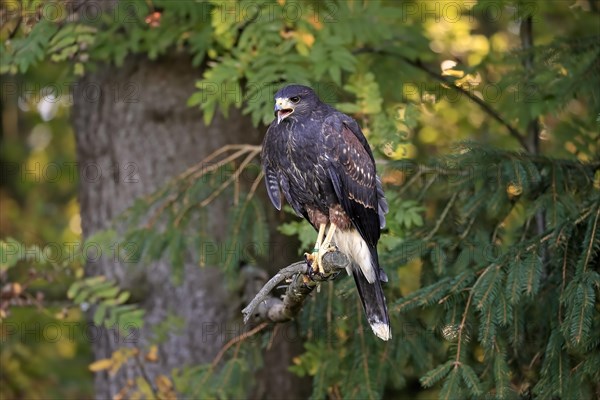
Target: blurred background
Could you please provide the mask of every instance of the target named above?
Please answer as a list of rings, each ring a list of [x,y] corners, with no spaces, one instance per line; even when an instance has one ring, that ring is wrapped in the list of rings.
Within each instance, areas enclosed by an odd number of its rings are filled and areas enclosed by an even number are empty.
[[[388,224],[379,245],[390,281],[385,290],[391,309],[401,310],[400,299],[463,271],[458,267],[435,267],[440,258],[457,259],[462,247],[447,249],[474,236],[505,250],[517,242],[542,238],[562,222],[596,217],[592,196],[597,196],[600,94],[600,3],[594,0],[534,1],[505,0],[455,1],[100,1],[3,1],[0,8],[2,52],[0,234],[1,243],[0,392],[2,399],[90,398],[275,398],[279,396],[331,398],[436,398],[441,394],[543,397],[553,367],[543,362],[553,323],[539,319],[544,337],[521,336],[496,342],[505,364],[490,361],[483,334],[451,341],[442,329],[442,314],[466,305],[464,285],[456,305],[394,313],[394,344],[384,347],[365,330],[351,281],[343,278],[322,288],[318,303],[309,302],[297,321],[261,330],[249,340],[235,341],[245,331],[239,312],[248,299],[247,283],[259,267],[269,275],[299,258],[315,239],[313,229],[289,213],[272,210],[260,179],[259,146],[272,116],[272,94],[285,83],[311,84],[324,100],[356,118],[372,146],[390,205]],[[456,201],[468,208],[469,193],[454,201],[450,169],[497,171],[479,162],[487,157],[499,173],[529,179],[533,166],[541,183],[555,172],[543,160],[559,160],[588,181],[570,181],[569,198],[547,215],[541,202],[552,198],[553,184],[502,180],[502,198],[484,200],[483,211],[448,212],[445,206]],[[598,282],[592,287],[582,332],[590,334],[584,349],[564,350],[571,365],[598,365]],[[439,380],[425,374],[443,364],[463,339],[478,384],[463,380],[455,390],[436,383],[449,373],[439,370]],[[598,240],[596,230],[571,233],[582,246],[583,267],[572,266],[573,271],[598,271]],[[572,374],[569,388],[551,389],[555,398],[581,390],[584,397],[600,396],[596,371]],[[559,298],[561,283],[540,267],[540,289],[522,289],[523,299],[533,303],[537,294]],[[398,256],[399,248],[415,237],[440,246],[445,255]],[[475,161],[437,158],[464,153],[473,142],[490,152]],[[551,248],[539,251],[540,263],[551,270],[558,253]],[[516,172],[506,172],[496,151],[509,153]],[[526,360],[513,353],[517,342],[529,347]],[[466,308],[475,333],[482,322]],[[498,218],[504,206],[518,210]]]

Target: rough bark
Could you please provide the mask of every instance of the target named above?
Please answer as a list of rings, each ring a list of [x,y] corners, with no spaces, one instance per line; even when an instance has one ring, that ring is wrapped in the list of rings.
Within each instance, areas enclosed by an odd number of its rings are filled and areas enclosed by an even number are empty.
[[[254,129],[248,119],[234,110],[227,119],[217,115],[210,126],[204,126],[200,110],[187,108],[186,102],[194,89],[194,81],[200,77],[200,71],[191,67],[190,60],[175,57],[153,62],[143,58],[129,59],[123,67],[100,66],[96,72],[85,77],[74,91],[73,121],[76,134],[80,179],[80,200],[83,234],[87,237],[108,227],[112,219],[131,205],[137,197],[151,193],[170,179],[224,144],[235,143],[260,143],[262,136],[260,130]],[[183,284],[175,285],[170,278],[171,267],[165,260],[148,265],[134,266],[115,261],[113,255],[104,255],[101,259],[87,264],[85,272],[89,275],[102,274],[143,295],[141,305],[146,311],[145,327],[128,338],[131,344],[103,330],[93,344],[96,359],[109,358],[114,351],[123,346],[143,347],[149,343],[151,328],[171,313],[184,319],[185,325],[182,332],[172,334],[159,347],[159,363],[146,365],[151,380],[159,373],[168,374],[173,368],[210,362],[226,340],[242,328],[240,310],[233,295],[227,292],[218,268],[186,264]],[[256,383],[261,397],[274,397],[283,393],[294,396],[303,386],[286,371],[293,354],[302,343],[290,343],[284,339],[275,343],[269,352],[278,352],[277,357],[266,355],[270,362],[263,373],[270,381]],[[106,372],[96,373],[95,383],[97,399],[110,399],[125,386],[128,380],[142,375],[135,363],[130,363],[112,377]],[[217,241],[225,234],[229,201],[216,201],[211,207],[207,224]],[[273,252],[278,256],[268,261],[276,269],[290,260],[292,254]]]

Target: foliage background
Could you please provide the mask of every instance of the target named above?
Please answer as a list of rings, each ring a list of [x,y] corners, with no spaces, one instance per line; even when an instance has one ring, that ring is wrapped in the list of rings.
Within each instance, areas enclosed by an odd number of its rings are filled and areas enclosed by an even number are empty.
[[[130,295],[114,282],[84,279],[85,253],[78,210],[74,136],[69,124],[70,86],[85,72],[135,56],[152,60],[174,53],[190,54],[190,62],[205,72],[188,104],[202,112],[206,123],[231,107],[241,107],[257,126],[272,120],[272,94],[283,82],[310,83],[324,99],[358,119],[379,161],[391,210],[380,250],[390,281],[386,292],[394,318],[394,342],[385,347],[369,335],[348,278],[327,286],[298,318],[306,348],[290,368],[298,375],[312,377],[314,397],[372,398],[383,397],[531,396],[589,398],[600,395],[599,311],[598,154],[600,33],[598,1],[409,1],[295,2],[283,1],[120,1],[100,19],[83,12],[78,3],[58,1],[8,1],[2,3],[2,178],[0,223],[2,230],[2,398],[79,398],[92,395],[92,371],[114,369],[138,356],[124,352],[109,360],[92,360],[84,311],[94,306],[93,323],[110,325],[117,320],[142,324],[143,312],[127,301]],[[261,333],[261,340],[248,342],[213,368],[209,363],[166,373],[157,382],[135,381],[133,394],[147,397],[181,395],[208,397],[240,397],[251,388],[252,365],[261,362],[260,348],[268,346],[269,333]],[[182,279],[179,255],[183,241],[172,216],[165,216],[166,230],[142,231],[135,222],[174,191],[191,190],[199,200],[216,188],[199,179],[190,186],[170,186],[151,202],[139,202],[128,216],[128,240],[141,244],[140,260],[169,256],[176,279]],[[265,233],[261,223],[264,204],[253,198],[251,216],[229,240],[246,240]],[[284,233],[299,236],[305,249],[313,239],[305,223],[291,222],[281,227]],[[51,327],[76,326],[73,336],[52,340]],[[224,264],[235,287],[237,258]],[[107,232],[91,242],[114,243],[116,232]],[[153,348],[139,349],[151,363],[160,339]],[[165,324],[163,335],[181,323],[174,319]],[[158,242],[169,243],[152,253]]]

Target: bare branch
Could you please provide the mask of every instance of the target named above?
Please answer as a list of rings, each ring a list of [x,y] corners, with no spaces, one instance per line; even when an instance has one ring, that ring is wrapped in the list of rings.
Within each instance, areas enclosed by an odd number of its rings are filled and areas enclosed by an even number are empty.
[[[188,211],[197,207],[202,208],[206,206],[211,202],[228,187],[235,184],[244,170],[260,153],[262,146],[258,145],[242,144],[237,144],[233,145],[226,145],[216,150],[201,161],[189,168],[174,179],[170,183],[165,189],[156,192],[145,199],[148,204],[155,202],[167,190],[174,190],[160,205],[150,218],[147,227],[152,228],[155,223],[165,210],[172,206],[182,197],[191,186],[201,178],[210,174],[230,163],[236,162],[240,158],[244,157],[241,163],[236,169],[233,175],[224,182],[204,200],[187,205],[178,215],[175,221],[175,226],[179,224]],[[257,182],[255,181],[252,186],[252,194],[256,190]],[[233,154],[228,153],[235,150]]]
[[[159,393],[158,389],[155,383],[150,377],[144,365],[144,362],[142,362],[140,352],[138,352],[133,358],[142,376],[142,379],[146,381],[155,397],[158,397],[158,393]]]
[[[322,262],[323,274],[309,276],[309,267],[304,260],[290,265],[282,269],[268,281],[250,302],[242,311],[245,324],[252,318],[256,321],[285,322],[294,318],[300,311],[309,294],[322,282],[334,279],[341,270],[345,269],[350,265],[350,261],[344,254],[334,250],[324,255]],[[271,294],[272,290],[284,281],[289,283],[284,295],[280,298]]]
[[[244,333],[240,335],[235,337],[226,343],[221,349],[217,355],[216,355],[211,364],[211,368],[214,369],[218,364],[222,358],[225,353],[232,345],[237,344],[246,339],[259,332],[269,325],[267,322],[263,322],[263,323]]]
[[[230,177],[218,188],[208,197],[201,202],[199,206],[204,207],[214,200],[215,198],[233,182],[236,182],[246,166],[259,154],[261,149],[258,145],[257,149],[249,151],[249,153],[236,170],[234,174]]]
[[[432,231],[425,237],[425,241],[427,242],[431,240],[431,239],[437,232],[446,218],[447,215],[457,197],[458,193],[455,192],[447,204],[445,208],[440,216],[436,222],[436,223]]]

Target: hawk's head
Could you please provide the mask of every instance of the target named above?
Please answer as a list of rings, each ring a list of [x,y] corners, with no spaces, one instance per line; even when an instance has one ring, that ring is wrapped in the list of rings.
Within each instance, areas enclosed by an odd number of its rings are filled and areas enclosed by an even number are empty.
[[[300,116],[308,116],[315,106],[318,105],[319,101],[318,97],[313,90],[309,87],[301,85],[288,85],[278,91],[275,95],[275,107],[274,109],[278,124],[293,114],[296,119]]]

